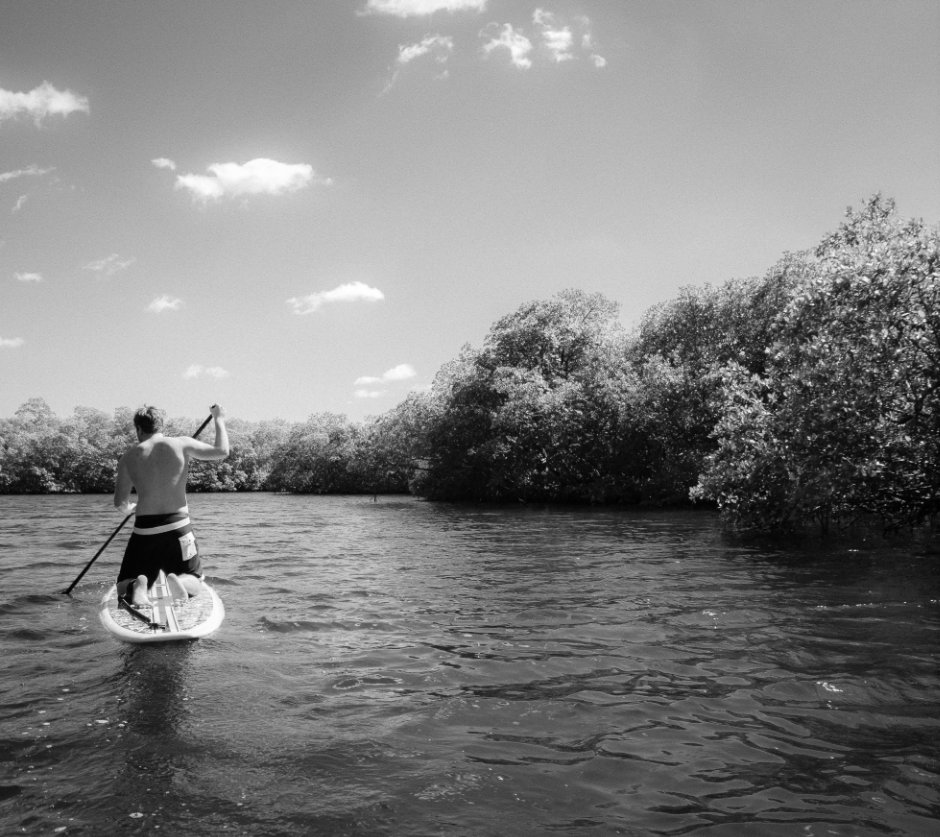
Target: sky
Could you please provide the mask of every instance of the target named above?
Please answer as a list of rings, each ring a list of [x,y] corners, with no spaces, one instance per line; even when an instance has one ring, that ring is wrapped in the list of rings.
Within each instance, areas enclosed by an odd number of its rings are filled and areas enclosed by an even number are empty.
[[[63,418],[80,405],[106,411],[155,403],[174,416],[200,417],[216,401],[234,418],[302,421],[315,412],[341,413],[356,421],[385,412],[431,380],[467,344],[480,347],[492,323],[524,304],[572,287],[618,301],[625,327],[684,288],[763,274],[786,252],[811,247],[838,225],[846,211],[878,191],[895,200],[901,216],[940,222],[940,4],[933,0],[152,0],[0,0],[0,416],[9,417],[29,398],[42,397]]]

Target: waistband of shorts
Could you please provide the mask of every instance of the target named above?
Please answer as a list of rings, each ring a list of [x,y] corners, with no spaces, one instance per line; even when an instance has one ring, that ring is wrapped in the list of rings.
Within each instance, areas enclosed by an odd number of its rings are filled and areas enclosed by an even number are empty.
[[[183,509],[173,513],[153,515],[136,515],[133,533],[140,535],[155,535],[180,529],[190,526],[191,522],[188,513],[188,509]]]

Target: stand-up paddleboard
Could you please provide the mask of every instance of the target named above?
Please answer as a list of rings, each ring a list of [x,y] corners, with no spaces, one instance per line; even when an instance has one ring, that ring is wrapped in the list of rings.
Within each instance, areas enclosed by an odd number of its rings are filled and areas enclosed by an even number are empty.
[[[119,601],[115,585],[111,587],[102,600],[99,611],[100,620],[106,629],[119,640],[131,643],[152,643],[195,639],[210,634],[218,628],[224,619],[224,609],[221,599],[209,585],[202,581],[199,594],[185,600],[173,599],[169,591],[165,574],[162,570],[148,593],[152,606],[136,608]]]

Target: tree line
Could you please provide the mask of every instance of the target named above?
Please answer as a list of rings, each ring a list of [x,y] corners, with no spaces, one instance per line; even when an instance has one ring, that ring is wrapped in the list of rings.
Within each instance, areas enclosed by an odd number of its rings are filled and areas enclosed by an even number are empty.
[[[889,529],[932,521],[940,508],[940,289],[937,228],[899,218],[893,201],[877,194],[847,215],[813,250],[786,254],[761,277],[732,280],[718,287],[693,287],[647,312],[633,332],[622,328],[617,304],[601,295],[573,289],[527,304],[494,323],[480,348],[468,346],[439,370],[429,391],[411,394],[389,412],[362,423],[331,413],[314,414],[305,423],[229,421],[232,455],[221,464],[193,465],[192,490],[318,493],[413,493],[429,500],[670,505],[694,502],[716,505],[735,527],[771,530],[876,517]],[[108,414],[81,406],[68,418],[58,419],[42,399],[30,399],[10,419],[0,419],[0,493],[111,492],[116,458],[134,438],[129,407]],[[196,421],[170,420],[167,432],[191,434]]]

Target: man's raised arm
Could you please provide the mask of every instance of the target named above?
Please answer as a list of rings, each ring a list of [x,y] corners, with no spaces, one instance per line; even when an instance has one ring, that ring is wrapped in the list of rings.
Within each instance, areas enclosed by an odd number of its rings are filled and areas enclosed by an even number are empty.
[[[195,439],[189,439],[186,448],[188,453],[195,459],[212,461],[225,459],[230,454],[230,446],[225,421],[224,410],[218,405],[212,405],[210,412],[214,419],[215,429],[215,438],[213,446]]]

